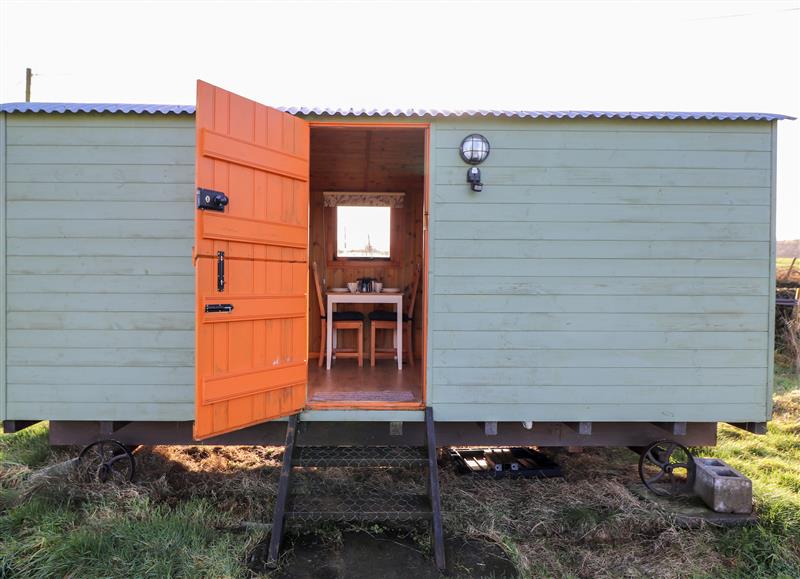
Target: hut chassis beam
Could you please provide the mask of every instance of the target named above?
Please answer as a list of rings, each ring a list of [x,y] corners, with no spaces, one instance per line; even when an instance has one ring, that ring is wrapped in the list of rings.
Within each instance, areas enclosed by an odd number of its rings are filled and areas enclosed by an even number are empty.
[[[592,422],[591,436],[580,434],[574,423],[552,422],[536,422],[529,431],[520,422],[504,422],[499,424],[497,435],[486,435],[483,422],[436,422],[437,446],[496,446],[505,445],[555,447],[584,446],[607,447],[633,447],[644,446],[664,437],[665,432],[662,426],[646,422]],[[281,446],[285,443],[286,421],[273,421],[198,442],[192,438],[192,422],[132,422],[120,426],[114,432],[114,438],[127,445],[258,445]],[[397,426],[388,422],[315,422],[299,422],[300,444],[311,445],[325,445],[424,446],[426,439],[425,422],[405,422],[399,435]],[[103,437],[100,421],[50,421],[50,443],[54,445],[85,445]],[[716,444],[716,422],[693,422],[686,424],[686,434],[670,436],[676,441],[688,446],[706,446]]]

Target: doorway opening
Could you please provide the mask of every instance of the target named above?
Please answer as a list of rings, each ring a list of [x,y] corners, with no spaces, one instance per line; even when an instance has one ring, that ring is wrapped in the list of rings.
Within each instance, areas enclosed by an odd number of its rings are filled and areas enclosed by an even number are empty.
[[[417,125],[318,124],[312,124],[310,135],[309,298],[309,351],[308,406],[312,408],[414,408],[424,405],[424,348],[427,326],[425,300],[426,291],[425,234],[427,126]],[[397,361],[397,302],[401,302],[402,370]],[[326,348],[332,348],[330,370],[327,366]],[[330,347],[326,338],[328,324],[332,324]],[[328,312],[329,293],[336,302]]]

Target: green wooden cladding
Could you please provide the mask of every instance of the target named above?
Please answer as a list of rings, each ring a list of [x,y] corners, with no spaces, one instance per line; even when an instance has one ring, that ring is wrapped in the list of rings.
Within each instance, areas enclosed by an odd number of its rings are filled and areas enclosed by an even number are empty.
[[[764,421],[770,413],[774,260],[774,126],[765,122],[739,122],[450,118],[431,121],[429,339],[428,396],[439,420],[484,421]],[[0,413],[11,419],[116,420],[189,420],[193,419],[194,309],[191,249],[193,236],[194,120],[167,116],[0,114],[0,277],[7,290],[0,295],[0,330],[7,348],[0,360]],[[481,168],[485,190],[474,194],[465,182],[466,167],[456,152],[462,138],[475,131],[488,137],[493,152]],[[337,420],[373,420],[381,413],[335,412]],[[327,414],[315,411],[309,419],[324,419]]]
[[[7,418],[42,418],[72,420],[191,420],[193,416],[194,376],[194,287],[191,248],[193,242],[194,120],[167,116],[140,117],[132,115],[23,115],[7,115],[6,183],[7,237]]]
[[[474,118],[435,120],[432,131],[430,234],[431,256],[428,392],[438,420],[643,421],[764,421],[769,414],[770,305],[774,297],[770,281],[773,214],[773,126],[769,123],[622,121],[548,121]],[[463,137],[475,131],[489,138],[493,152],[481,166],[484,191],[472,192],[465,182],[466,169],[456,150]]]

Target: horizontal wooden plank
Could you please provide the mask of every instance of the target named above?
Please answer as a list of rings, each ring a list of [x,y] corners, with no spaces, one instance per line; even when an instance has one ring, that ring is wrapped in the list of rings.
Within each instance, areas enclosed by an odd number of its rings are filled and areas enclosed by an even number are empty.
[[[191,253],[183,257],[164,257],[157,259],[146,257],[35,257],[20,257],[8,256],[7,269],[9,275],[65,274],[72,275],[194,275]]]
[[[19,165],[43,165],[62,164],[85,165],[185,165],[194,163],[195,151],[193,144],[186,146],[166,146],[158,144],[152,144],[148,146],[132,146],[103,144],[88,146],[77,145],[63,146],[40,145],[32,146],[19,146],[9,145],[7,149],[7,163]]]
[[[115,367],[119,366],[180,367],[188,366],[194,364],[194,349],[139,348],[21,348],[7,347],[7,362],[9,366],[54,366],[58,367],[71,366],[100,366]]]
[[[767,187],[770,181],[770,171],[765,169],[685,169],[631,168],[562,168],[498,167],[483,165],[481,170],[484,187],[483,194],[490,194],[492,183],[527,185],[591,185],[595,184],[652,186]],[[463,165],[459,167],[437,167],[434,173],[434,181],[436,185],[464,184],[465,173]],[[16,180],[20,166],[9,165],[9,180]]]
[[[587,350],[561,349],[543,350],[511,349],[501,350],[464,349],[456,350],[433,349],[432,367],[463,368],[500,367],[498,368],[529,367],[571,368],[582,367],[592,368],[605,367],[668,368],[672,367],[683,368],[707,367],[712,368],[765,368],[767,360],[764,351],[759,349],[741,350],[700,350],[696,349],[678,350],[655,349],[651,350]]]
[[[178,313],[195,311],[195,304],[189,296],[182,294],[158,294],[136,293],[100,294],[68,293],[16,293],[8,295],[8,312],[171,312]]]
[[[145,402],[120,404],[115,402],[109,403],[90,403],[86,402],[72,403],[40,401],[34,402],[16,402],[8,404],[8,419],[34,419],[38,418],[52,420],[96,421],[100,416],[103,420],[122,421],[188,421],[194,419],[194,405],[190,403]]]
[[[87,239],[104,238],[127,239],[169,239],[192,240],[194,223],[191,219],[177,220],[159,220],[109,219],[105,220],[81,219],[17,219],[8,222],[8,237],[24,239],[36,238],[41,239],[83,238]]]
[[[238,397],[278,390],[286,386],[302,384],[304,389],[307,382],[307,365],[303,362],[249,370],[245,372],[227,373],[204,378],[200,390],[201,404],[205,404],[234,399]],[[268,389],[264,385],[269,385]]]
[[[480,387],[484,385],[531,387],[536,384],[561,385],[601,388],[609,386],[626,386],[631,387],[645,385],[656,387],[662,387],[678,385],[700,387],[723,384],[733,388],[750,386],[754,384],[764,385],[766,381],[766,374],[763,368],[703,368],[699,367],[685,368],[639,368],[577,367],[555,368],[536,367],[514,368],[436,368],[432,370],[432,378],[433,390],[446,386],[471,387]]]
[[[61,183],[19,182],[7,184],[7,197],[8,201],[75,201],[88,202],[111,201],[132,201],[140,203],[173,202],[183,202],[192,209],[187,212],[187,219],[193,218],[195,199],[194,188],[191,183],[132,183],[126,182],[104,183]]]
[[[576,258],[568,259],[494,258],[490,260],[477,260],[466,258],[450,258],[433,261],[432,271],[439,275],[461,275],[477,277],[487,276],[522,275],[541,277],[616,277],[706,277],[710,278],[719,277],[765,278],[768,274],[770,264],[769,259],[757,260],[681,259],[615,259],[611,258],[595,259]]]
[[[482,167],[567,168],[612,168],[685,169],[699,168],[704,169],[760,169],[769,170],[771,155],[770,151],[705,151],[622,149],[581,149],[559,148],[547,149],[526,147],[522,148],[493,149],[492,153]],[[463,162],[459,156],[444,152],[438,160],[437,167],[463,168]]]
[[[433,229],[436,239],[463,240],[611,240],[686,241],[768,241],[770,237],[770,226],[766,223],[637,223],[559,222],[508,222],[498,226],[498,222],[480,222],[476,221],[460,222],[447,221],[436,224]]]
[[[58,402],[69,404],[84,403],[134,404],[143,402],[171,404],[182,403],[194,404],[194,388],[190,385],[172,386],[141,384],[106,386],[90,385],[73,385],[66,387],[62,384],[50,384],[32,385],[28,384],[23,387],[13,387],[9,393],[9,401],[14,403],[35,402],[53,403]]]
[[[631,404],[668,405],[682,400],[691,401],[699,406],[712,406],[722,399],[727,404],[756,404],[763,403],[764,393],[764,384],[734,387],[728,386],[712,386],[676,385],[654,386],[644,384],[625,386],[604,386],[600,387],[559,385],[555,386],[544,385],[526,386],[493,386],[488,384],[481,386],[450,386],[438,385],[433,389],[432,404],[439,404],[555,404],[571,403],[577,401],[587,404],[618,404],[626,407]]]
[[[88,113],[68,114],[27,113],[8,115],[8,127],[43,127],[47,128],[60,127],[66,127],[72,129],[79,127],[106,127],[114,129],[122,127],[150,128],[154,129],[165,128],[178,128],[194,130],[194,115],[160,114],[153,115],[149,114]]]
[[[252,296],[231,295],[217,296],[204,296],[202,305],[216,304],[222,301],[231,304],[234,309],[230,312],[207,312],[201,311],[199,321],[204,324],[225,323],[244,320],[278,319],[301,318],[307,315],[308,300],[306,294],[268,296],[264,295]]]
[[[22,126],[12,125],[7,128],[7,137],[9,146],[59,146],[63,147],[112,146],[148,147],[157,146],[183,146],[194,147],[195,133],[193,123],[182,123],[178,127],[166,125],[140,125],[136,127],[127,126],[122,123],[111,126],[77,126],[74,122],[70,124],[60,124],[56,126]]]
[[[678,421],[693,422],[735,422],[764,421],[768,418],[765,404],[733,404],[721,403],[710,406],[705,404],[683,403],[678,401],[670,404],[593,404],[577,402],[553,404],[437,404],[436,411],[437,421],[524,421],[563,422],[590,421],[598,422],[609,421],[670,422]]]
[[[563,240],[519,240],[480,240],[476,241],[456,240],[437,240],[433,251],[436,258],[469,258],[484,259],[507,258],[545,258],[556,259],[567,258],[604,259],[608,258],[655,259],[683,259],[700,258],[739,259],[764,259],[769,257],[769,241],[749,242],[720,242],[708,243],[697,241],[660,241],[638,240],[616,241],[582,240],[577,241]]]
[[[49,366],[9,366],[8,382],[19,385],[38,384],[61,384],[67,387],[74,385],[138,385],[143,384],[171,386],[189,386],[194,389],[195,369],[193,364],[181,367],[126,366],[121,364],[112,367],[102,366],[65,367]]]
[[[152,294],[180,294],[193,303],[195,282],[192,275],[29,275],[10,275],[7,279],[7,289],[9,294],[20,293],[66,293],[71,292],[87,294],[128,293],[141,292]]]
[[[488,350],[521,349],[540,350],[563,349],[583,350],[592,349],[605,350],[609,348],[635,350],[660,349],[761,349],[766,351],[768,338],[767,332],[612,332],[536,331],[433,331],[432,336],[433,349],[484,349]]]
[[[465,313],[454,313],[440,312],[430,318],[430,329],[436,331],[508,331],[514,328],[522,328],[553,332],[566,331],[640,331],[663,332],[669,331],[686,332],[701,331],[740,332],[767,332],[768,317],[762,312],[751,314],[709,313],[692,314],[643,312],[639,313],[600,313],[596,312],[564,313],[529,313],[525,312],[487,313],[475,310]]]
[[[8,163],[7,168],[7,182],[84,183],[108,183],[129,182],[161,184],[166,183],[194,183],[194,164],[133,165],[123,164],[91,165],[58,164],[38,165],[23,165]]]
[[[62,330],[9,330],[7,337],[8,347],[21,348],[155,348],[163,348],[194,349],[194,332],[190,330]]]
[[[308,181],[309,175],[309,164],[307,154],[303,157],[289,154],[279,149],[258,145],[207,129],[203,127],[198,146],[201,155],[215,159],[229,162],[274,174],[281,175],[302,181]]]
[[[483,313],[716,313],[733,315],[742,314],[760,314],[767,316],[769,296],[674,296],[663,294],[648,296],[615,296],[599,295],[595,296],[531,295],[434,295],[432,302],[432,311],[436,313],[461,313],[466,316]]]
[[[547,119],[543,118],[495,117],[475,116],[473,117],[440,117],[436,119],[435,127],[438,136],[449,131],[464,131],[479,132],[501,130],[524,132],[556,132],[560,133],[581,132],[601,133],[620,132],[628,134],[649,133],[658,133],[671,140],[680,138],[683,133],[721,134],[734,133],[734,136],[751,133],[769,134],[770,121],[730,121],[706,120],[618,119],[592,118],[587,119],[553,118]]]
[[[770,295],[769,280],[758,278],[686,278],[682,277],[660,278],[634,277],[559,277],[487,276],[483,277],[461,276],[435,276],[435,290],[438,295],[576,295],[690,295],[697,296]]]
[[[74,201],[50,201],[44,202],[22,201],[9,201],[7,205],[9,221],[16,219],[57,219],[100,220],[113,219],[122,220],[126,219],[139,220],[184,220],[193,218],[193,207],[184,202],[165,202],[149,203],[110,201],[92,204],[89,211],[86,203]]]
[[[501,222],[565,222],[632,223],[640,222],[649,223],[769,223],[769,206],[681,205],[635,205],[585,204],[567,207],[557,204],[489,204],[454,204],[434,205],[431,211],[435,221],[433,227],[440,222],[450,221]]]
[[[241,242],[285,247],[306,248],[308,243],[308,227],[304,226],[263,220],[240,218],[221,213],[203,212],[198,219],[198,226],[202,228],[202,237],[206,239]]]
[[[439,185],[431,189],[431,198],[434,203],[473,203],[477,204],[514,203],[558,204],[562,205],[603,204],[667,205],[671,204],[686,205],[761,205],[769,204],[770,191],[768,187],[676,187],[609,185],[597,184],[581,186],[513,185],[501,183],[492,183],[492,195],[472,192],[466,183],[450,185]]]
[[[163,257],[190,257],[192,252],[193,240],[187,238],[153,239],[130,238],[126,239],[110,238],[57,238],[38,239],[32,238],[9,238],[7,244],[7,256],[72,256],[76,257],[107,256],[111,257],[134,256],[151,258],[155,261]]]
[[[195,325],[195,313],[115,312],[112,316],[105,312],[8,312],[7,325],[8,330],[23,329],[61,330],[69,329],[80,330],[86,329],[93,330],[193,330]]]

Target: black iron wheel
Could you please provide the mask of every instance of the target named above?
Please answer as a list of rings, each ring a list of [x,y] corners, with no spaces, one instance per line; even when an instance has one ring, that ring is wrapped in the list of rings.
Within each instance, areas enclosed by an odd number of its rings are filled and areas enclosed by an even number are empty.
[[[130,482],[135,474],[135,460],[130,450],[121,443],[115,440],[108,439],[94,442],[85,447],[81,452],[78,458],[80,472],[86,480],[95,479],[100,482]]]
[[[641,453],[639,461],[639,475],[644,485],[653,493],[660,496],[672,497],[691,494],[693,490],[696,468],[694,458],[689,450],[679,443],[669,440],[661,440],[651,444]]]

